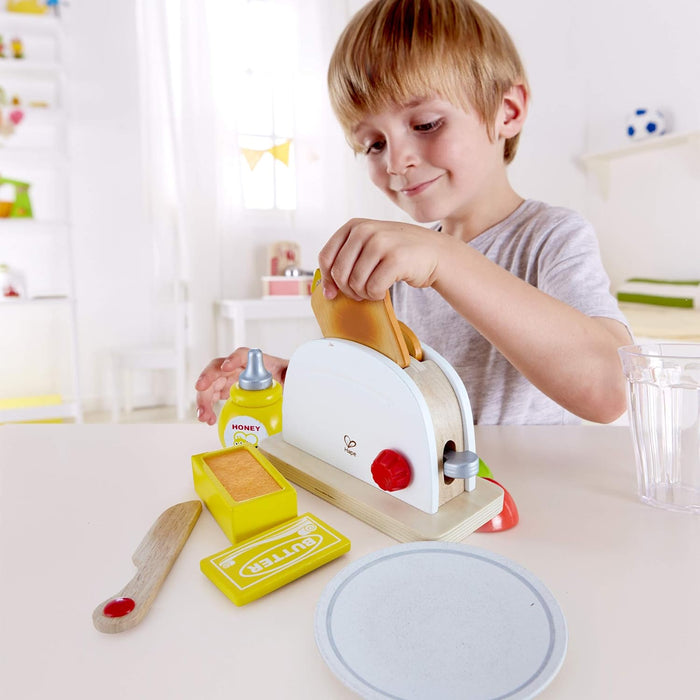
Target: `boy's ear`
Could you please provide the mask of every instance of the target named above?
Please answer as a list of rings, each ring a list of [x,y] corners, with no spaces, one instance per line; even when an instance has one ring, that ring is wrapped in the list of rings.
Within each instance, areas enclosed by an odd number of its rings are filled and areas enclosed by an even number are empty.
[[[518,134],[523,127],[525,119],[527,115],[529,99],[527,88],[522,84],[516,84],[509,89],[504,95],[502,100],[501,107],[498,113],[496,128],[497,135],[506,139],[510,138]]]

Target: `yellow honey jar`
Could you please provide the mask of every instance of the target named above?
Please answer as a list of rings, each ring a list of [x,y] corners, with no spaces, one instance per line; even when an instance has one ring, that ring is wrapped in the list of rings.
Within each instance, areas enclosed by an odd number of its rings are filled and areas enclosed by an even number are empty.
[[[218,431],[222,446],[227,447],[243,444],[256,447],[268,436],[281,431],[282,427],[282,387],[264,367],[261,349],[250,349],[247,364],[238,381],[230,390],[230,397],[223,406],[218,421]]]

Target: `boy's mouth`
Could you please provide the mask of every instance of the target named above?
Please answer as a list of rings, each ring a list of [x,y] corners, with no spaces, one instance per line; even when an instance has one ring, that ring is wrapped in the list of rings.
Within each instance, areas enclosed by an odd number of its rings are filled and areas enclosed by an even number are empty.
[[[402,194],[408,197],[413,197],[418,195],[422,193],[441,177],[443,175],[440,175],[432,179],[409,187],[402,188],[398,191]]]

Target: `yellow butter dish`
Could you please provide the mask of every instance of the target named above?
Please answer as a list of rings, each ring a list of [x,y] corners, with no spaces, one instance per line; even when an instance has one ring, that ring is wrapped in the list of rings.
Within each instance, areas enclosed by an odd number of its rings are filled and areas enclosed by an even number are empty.
[[[297,503],[296,492],[291,485],[258,449],[245,445],[241,445],[191,456],[195,490],[206,505],[230,541],[236,544],[276,525],[288,521],[297,516]]]
[[[231,600],[239,606],[261,597],[321,566],[350,550],[350,540],[310,513],[307,513],[244,542],[202,560],[200,566],[203,573]]]

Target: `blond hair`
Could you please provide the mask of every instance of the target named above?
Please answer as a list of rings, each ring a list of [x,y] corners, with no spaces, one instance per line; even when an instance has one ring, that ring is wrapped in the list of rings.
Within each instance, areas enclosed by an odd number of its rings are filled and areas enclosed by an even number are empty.
[[[353,16],[337,42],[328,70],[328,85],[332,107],[351,145],[353,130],[364,116],[407,103],[414,98],[427,98],[436,95],[466,110],[473,109],[487,126],[490,139],[494,138],[492,124],[505,93],[516,84],[528,85],[525,72],[513,41],[498,20],[480,4],[471,0],[372,0]],[[519,134],[506,140],[503,160],[508,164],[515,155],[519,138]]]

